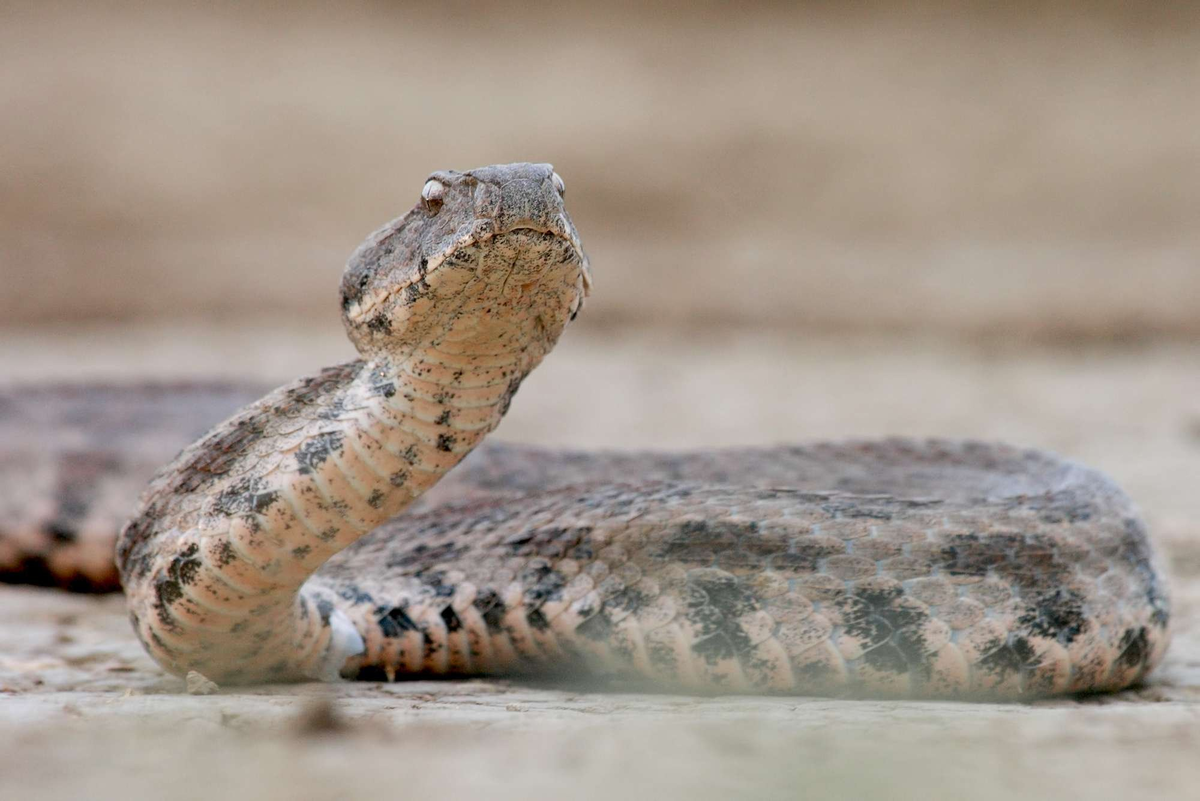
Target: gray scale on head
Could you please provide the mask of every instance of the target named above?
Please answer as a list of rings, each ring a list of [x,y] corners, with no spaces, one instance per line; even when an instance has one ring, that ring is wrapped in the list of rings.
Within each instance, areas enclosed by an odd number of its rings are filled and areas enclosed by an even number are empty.
[[[413,338],[412,321],[400,308],[437,294],[437,272],[444,267],[467,269],[479,259],[482,246],[508,235],[550,234],[559,239],[562,260],[581,259],[583,264],[584,295],[590,287],[590,276],[577,233],[563,203],[564,183],[550,164],[515,163],[464,171],[438,171],[429,176],[414,207],[404,216],[385,225],[369,237],[350,258],[341,282],[342,316],[348,335],[362,354],[368,357],[386,349],[388,342]],[[582,297],[575,302],[570,314],[577,313]],[[421,324],[430,325],[428,318],[421,318]]]

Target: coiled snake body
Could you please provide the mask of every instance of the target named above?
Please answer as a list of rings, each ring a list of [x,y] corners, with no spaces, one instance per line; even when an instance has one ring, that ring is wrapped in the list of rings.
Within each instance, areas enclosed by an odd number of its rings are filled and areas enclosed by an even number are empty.
[[[251,404],[184,451],[153,480],[119,539],[117,559],[134,629],[152,657],[174,674],[195,670],[223,682],[345,677],[394,679],[405,675],[585,671],[642,677],[665,687],[701,690],[1000,698],[1117,689],[1139,681],[1160,661],[1168,642],[1169,601],[1142,525],[1126,496],[1099,473],[1036,451],[976,443],[901,440],[691,453],[571,453],[490,444],[467,456],[500,421],[518,387],[578,312],[590,285],[589,267],[562,201],[563,183],[548,165],[516,164],[432,175],[413,211],[374,233],[351,259],[342,282],[343,320],[362,359],[290,384]],[[15,558],[0,537],[0,570]]]

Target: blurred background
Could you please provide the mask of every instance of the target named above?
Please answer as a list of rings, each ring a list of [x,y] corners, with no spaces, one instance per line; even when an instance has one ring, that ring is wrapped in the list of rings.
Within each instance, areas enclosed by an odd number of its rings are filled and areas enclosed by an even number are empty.
[[[1200,4],[1164,2],[852,3],[493,3],[35,2],[0,1],[0,383],[221,376],[277,383],[354,356],[338,322],[337,286],[343,262],[365,235],[411,207],[430,171],[522,160],[554,162],[593,265],[596,288],[584,315],[523,388],[498,437],[584,447],[692,447],[896,434],[1002,439],[1054,450],[1110,471],[1143,507],[1174,577],[1176,641],[1149,700],[1128,697],[1103,727],[1069,709],[996,708],[968,713],[988,729],[976,754],[1001,760],[989,789],[1011,787],[1035,763],[1072,786],[1104,784],[1092,797],[1139,796],[1156,785],[1118,759],[1113,783],[1090,774],[1097,753],[1130,753],[1129,731],[1153,758],[1194,766],[1194,716],[1200,665],[1200,111]],[[544,763],[565,713],[538,695],[546,719],[529,736],[530,763],[543,781],[569,774],[584,751],[612,756],[608,778],[660,769],[661,748],[619,735]],[[7,609],[10,630],[42,660],[63,619],[93,621],[96,642],[137,653],[118,602],[56,613],[41,594]],[[690,777],[728,798],[724,764],[695,756],[720,752],[754,776],[783,763],[758,741],[734,742],[721,726],[705,748],[675,745]],[[92,775],[46,767],[59,722],[126,709],[76,694],[33,717],[49,731],[9,752],[19,776]],[[893,706],[814,703],[770,712],[825,742],[825,724],[856,709],[890,731]],[[520,724],[512,703],[488,718],[457,702],[426,709],[448,731]],[[348,747],[336,776],[376,777],[374,752]],[[81,686],[142,692],[101,665]],[[449,753],[411,728],[409,763]],[[914,719],[952,720],[955,706],[907,706]],[[380,691],[364,688],[359,713],[379,716]],[[726,713],[759,723],[765,711],[731,702]],[[502,755],[491,736],[471,757]],[[1157,781],[1177,775],[1147,757]],[[980,773],[971,769],[959,784],[978,790]],[[1059,744],[1053,764],[1044,762],[1044,742]]]
[[[43,379],[221,376],[278,382],[354,356],[340,329],[336,289],[344,260],[366,234],[412,206],[429,171],[519,160],[552,161],[567,181],[569,206],[592,259],[597,284],[587,310],[524,390],[500,433],[507,438],[576,445],[688,447],[846,436],[945,435],[1019,440],[1100,464],[1126,483],[1172,531],[1200,518],[1200,113],[1200,8],[1194,4],[696,3],[489,4],[463,1],[434,3],[3,3],[0,16],[0,377],[16,383]]]
[[[770,326],[809,331],[917,332],[1021,342],[1200,336],[1200,15],[1193,4],[1062,3],[946,4],[591,2],[547,5],[471,3],[14,3],[0,10],[0,316],[10,326],[219,318],[235,322],[301,314],[318,321],[333,315],[336,280],[345,258],[367,232],[410,207],[429,171],[508,161],[552,161],[567,180],[571,208],[594,262],[598,286],[585,325]]]
[[[1175,531],[1200,513],[1200,135],[1200,6],[1183,3],[667,3],[266,3],[4,2],[0,13],[0,379],[232,376],[277,383],[354,355],[340,330],[336,289],[344,260],[366,234],[412,206],[429,171],[519,160],[552,161],[568,183],[568,203],[593,262],[596,290],[579,322],[530,381],[500,434],[508,438],[577,445],[690,447],[825,437],[927,434],[1009,439],[1058,450],[1110,470]]]

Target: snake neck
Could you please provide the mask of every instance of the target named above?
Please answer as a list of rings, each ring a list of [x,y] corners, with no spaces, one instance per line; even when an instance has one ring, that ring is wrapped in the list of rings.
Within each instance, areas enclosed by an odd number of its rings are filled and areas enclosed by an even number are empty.
[[[426,491],[476,447],[500,423],[525,376],[541,361],[542,347],[523,338],[508,342],[506,336],[485,326],[469,326],[466,331],[456,329],[439,342],[401,359],[382,358],[367,363],[353,388],[363,407],[350,413],[345,439],[359,465],[345,461],[339,466],[354,492],[351,497],[365,499],[359,531],[347,530],[346,544],[395,515]]]
[[[225,681],[334,675],[362,646],[361,636],[333,599],[305,581],[326,560],[407,506],[470,452],[499,423],[523,378],[541,360],[579,309],[589,285],[587,262],[562,201],[563,185],[549,164],[512,164],[463,173],[439,172],[428,180],[419,202],[409,213],[375,232],[349,260],[340,291],[347,334],[365,359],[286,386],[243,410],[185,451],[151,483],[135,516],[120,535],[117,558],[135,629],[153,658],[173,673],[195,670]]]
[[[464,356],[451,347],[427,349],[402,361],[376,360],[367,362],[339,402],[342,411],[326,425],[318,425],[295,449],[292,468],[284,473],[279,488],[285,502],[278,515],[263,515],[260,532],[249,531],[253,539],[278,543],[272,558],[281,562],[279,579],[296,587],[329,557],[403,510],[453,468],[499,424],[528,369],[519,352]]]
[[[143,500],[142,518],[157,527],[138,548],[149,555],[140,567],[131,567],[130,547],[124,543],[121,558],[136,629],[153,656],[173,673],[194,669],[222,679],[307,676],[329,678],[361,645],[361,638],[330,600],[303,584],[327,559],[408,506],[467,455],[500,422],[524,376],[540,361],[541,349],[523,340],[511,341],[476,325],[399,358],[385,356],[340,367],[338,387],[315,393],[315,399],[290,418],[288,404],[304,381],[281,390],[255,406],[270,416],[269,432],[239,455],[223,484],[207,487],[194,512],[180,516],[156,512],[154,489]],[[197,461],[186,452],[160,482],[160,492],[178,506],[181,486],[188,486]],[[135,540],[138,518],[123,533],[123,540]]]

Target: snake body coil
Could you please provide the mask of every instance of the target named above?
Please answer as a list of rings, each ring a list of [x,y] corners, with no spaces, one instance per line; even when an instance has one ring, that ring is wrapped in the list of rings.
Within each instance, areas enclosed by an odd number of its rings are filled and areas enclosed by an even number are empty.
[[[515,164],[432,176],[414,210],[374,234],[352,257],[342,284],[343,319],[362,359],[285,386],[242,410],[183,453],[154,479],[118,543],[118,562],[135,630],[151,655],[171,673],[197,670],[218,681],[584,670],[644,677],[669,688],[998,698],[1120,688],[1139,680],[1160,660],[1168,641],[1168,601],[1142,526],[1125,495],[1094,471],[1036,452],[972,443],[890,441],[686,454],[578,454],[492,446],[479,449],[451,478],[424,495],[498,424],[525,375],[538,364],[579,309],[590,283],[587,263],[562,201],[563,183],[548,165]]]

